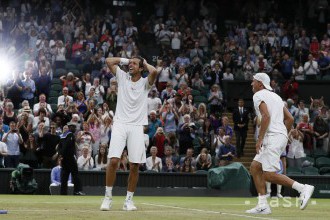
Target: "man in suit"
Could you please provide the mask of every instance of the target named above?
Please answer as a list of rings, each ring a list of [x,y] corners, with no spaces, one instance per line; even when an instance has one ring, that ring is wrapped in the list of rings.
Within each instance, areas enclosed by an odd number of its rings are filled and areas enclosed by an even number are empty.
[[[234,109],[233,113],[234,129],[236,137],[237,156],[239,157],[245,154],[243,152],[247,135],[248,126],[249,120],[249,118],[248,113],[249,115],[248,109],[244,107],[244,100],[240,98],[238,101],[238,107]]]
[[[78,168],[76,159],[75,155],[76,153],[75,138],[74,134],[76,129],[76,124],[70,121],[67,125],[70,129],[64,133],[60,136],[60,141],[58,147],[59,155],[63,158],[62,160],[61,183],[61,195],[67,195],[67,184],[69,177],[70,173],[71,174],[74,186],[74,195],[85,195],[82,191],[81,193],[82,188],[80,180],[78,176]]]

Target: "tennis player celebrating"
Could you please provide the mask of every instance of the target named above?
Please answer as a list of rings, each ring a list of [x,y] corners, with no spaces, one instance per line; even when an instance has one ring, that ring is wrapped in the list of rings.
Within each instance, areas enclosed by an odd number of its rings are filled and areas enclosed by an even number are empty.
[[[283,185],[287,187],[291,187],[300,193],[300,201],[301,199],[300,209],[304,209],[307,205],[309,200],[312,195],[314,190],[314,186],[301,184],[284,175],[275,173],[280,169],[279,161],[280,156],[285,150],[288,140],[287,133],[291,130],[293,123],[293,117],[284,105],[282,100],[276,93],[269,91],[273,89],[270,86],[270,79],[268,75],[264,73],[258,73],[253,77],[252,88],[254,93],[253,100],[255,109],[258,117],[261,117],[261,123],[256,148],[257,153],[251,165],[251,172],[259,197],[258,205],[256,207],[246,211],[246,213],[255,214],[271,214],[271,209],[267,202],[265,181],[277,184]]]
[[[112,202],[112,190],[115,180],[120,157],[127,143],[128,154],[130,165],[130,171],[128,181],[127,195],[124,203],[123,210],[129,211],[133,211],[137,209],[134,204],[132,199],[138,180],[139,163],[146,163],[146,156],[144,140],[143,126],[148,124],[147,111],[148,113],[147,103],[148,93],[155,81],[157,74],[156,68],[147,63],[146,60],[139,56],[128,59],[116,57],[106,59],[106,63],[112,73],[116,75],[118,86],[118,94],[117,105],[112,132],[108,156],[111,159],[107,166],[106,175],[106,184],[105,197],[99,210],[106,211],[110,210]],[[118,65],[128,65],[129,69],[128,73],[124,72]],[[141,76],[145,68],[149,73],[148,77],[144,78]]]

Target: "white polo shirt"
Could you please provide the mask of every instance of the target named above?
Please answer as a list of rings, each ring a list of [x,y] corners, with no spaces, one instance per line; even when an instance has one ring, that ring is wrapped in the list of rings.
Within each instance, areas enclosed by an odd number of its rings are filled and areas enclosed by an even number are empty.
[[[284,104],[281,98],[275,93],[265,89],[264,89],[255,93],[253,97],[254,107],[259,118],[260,117],[261,119],[261,114],[259,108],[260,105],[263,101],[267,106],[267,108],[270,115],[270,123],[266,132],[266,135],[274,135],[279,133],[284,134],[287,138],[287,130],[284,123],[284,111],[283,113]]]
[[[148,78],[141,77],[137,82],[132,82],[130,74],[125,72],[118,67],[117,66],[116,75],[118,86],[118,94],[116,112],[114,118],[114,122],[125,123],[123,124],[140,125],[148,125],[148,102],[147,102],[149,90],[151,89],[151,86],[149,85]]]

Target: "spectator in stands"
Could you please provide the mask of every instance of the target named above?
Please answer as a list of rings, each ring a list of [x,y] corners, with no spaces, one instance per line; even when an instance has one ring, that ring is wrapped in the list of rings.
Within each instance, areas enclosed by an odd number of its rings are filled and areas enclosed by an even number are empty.
[[[47,114],[45,109],[44,108],[40,108],[38,112],[37,116],[34,117],[33,122],[33,130],[36,131],[39,124],[39,123],[43,122],[45,125],[45,129],[47,130],[49,129],[50,121],[48,117],[46,117],[46,113]]]
[[[222,80],[234,80],[234,75],[231,73],[231,69],[230,68],[226,68],[225,73],[224,71]]]
[[[47,71],[45,67],[41,67],[40,70],[40,76],[39,74],[35,81],[36,85],[36,87],[37,95],[40,96],[41,94],[45,94],[47,98],[48,96],[49,98],[49,94],[51,86],[51,77],[47,74],[46,70]]]
[[[108,114],[104,114],[104,115],[101,120],[101,130],[100,143],[103,143],[108,144],[110,140],[112,128],[113,122],[113,118],[112,116]]]
[[[224,138],[224,145],[221,146],[218,155],[219,160],[220,158],[219,165],[220,166],[225,166],[232,163],[234,158],[236,157],[236,147],[230,144],[231,137],[227,135]]]
[[[329,75],[330,73],[330,58],[327,56],[325,56],[324,52],[319,52],[318,67],[319,65],[320,74],[321,78],[322,78]]]
[[[98,153],[100,141],[101,135],[101,121],[97,116],[96,114],[91,114],[88,119],[87,122],[89,126],[89,132],[92,134],[94,142],[92,144],[92,151],[94,157],[97,153]]]
[[[162,127],[158,127],[155,134],[152,139],[152,142],[153,146],[157,147],[157,157],[161,157],[160,158],[164,157],[164,148],[166,144],[167,139],[163,129]]]
[[[95,157],[95,169],[98,170],[106,170],[107,164],[109,160],[107,157],[107,144],[105,143],[101,143],[100,145],[98,154]]]
[[[173,84],[170,82],[168,82],[166,86],[166,90],[165,88],[161,93],[161,100],[165,102],[165,100],[171,99],[174,98],[176,93],[177,93],[176,90],[173,89]]]
[[[295,167],[300,168],[303,162],[303,158],[307,155],[304,152],[303,144],[304,136],[304,135],[300,130],[296,129],[292,129],[289,133],[288,137],[289,139],[288,151],[287,156],[288,167]]]
[[[178,89],[183,83],[188,84],[189,82],[189,77],[184,66],[179,66],[178,74],[176,74],[175,79],[175,84]]]
[[[195,124],[191,122],[191,118],[189,114],[185,114],[183,118],[183,123],[179,126],[178,130],[179,134],[179,154],[184,154],[187,150],[189,148],[193,146],[193,140],[195,137],[195,132],[196,126]]]
[[[27,164],[31,167],[35,169],[38,168],[38,157],[40,154],[40,149],[37,144],[34,136],[31,132],[28,136],[28,140],[24,143],[24,153],[22,157],[21,158],[21,162]]]
[[[86,73],[83,77],[83,80],[81,82],[81,87],[80,85],[81,90],[83,93],[85,97],[87,97],[91,86],[92,86],[91,77],[90,73]]]
[[[166,145],[168,146],[165,146],[164,155],[163,159],[162,157],[163,171],[166,172],[176,172],[180,167],[178,159],[173,153],[174,153],[173,149],[170,145]]]
[[[225,134],[229,136],[231,139],[233,135],[233,130],[231,126],[229,124],[229,120],[227,116],[223,116],[222,119],[222,127],[224,128],[225,132]]]
[[[157,129],[159,128],[157,127],[162,127],[162,122],[157,117],[156,111],[152,110],[152,112],[151,110],[149,115],[148,130],[148,134],[150,141],[150,143],[155,134]]]
[[[157,97],[157,90],[158,89],[154,88],[150,91],[150,96],[148,98],[148,112],[154,111],[159,112],[160,107],[161,109],[162,104],[161,99]]]
[[[158,151],[156,146],[152,146],[150,149],[150,152],[151,156],[146,159],[146,164],[147,170],[151,170],[157,172],[161,172],[162,168],[162,162],[161,158],[157,157],[157,155]]]
[[[177,124],[176,122],[179,118],[179,117],[178,113],[174,110],[172,106],[168,101],[164,101],[164,103],[160,111],[164,125],[164,132],[167,134],[171,132],[176,132],[177,128]],[[162,111],[164,108],[164,112]]]
[[[168,64],[168,60],[166,59],[162,59],[164,60],[159,60],[160,64],[157,68],[158,76],[156,83],[157,88],[159,92],[161,92],[165,89],[168,82],[172,80],[173,76],[172,72]]]
[[[42,160],[42,167],[45,168],[51,168],[55,166],[54,162],[52,158],[56,153],[56,147],[60,140],[60,138],[56,133],[56,124],[55,122],[51,122],[50,127],[50,132],[42,128],[38,130],[38,135],[36,139],[37,141],[38,146],[40,147]]]
[[[75,101],[74,100],[75,105],[79,112],[79,114],[83,114],[87,111],[87,107],[86,100],[85,100],[83,92],[78,92],[77,95],[77,97]]]
[[[290,79],[293,73],[292,71],[293,71],[294,62],[291,60],[288,54],[286,54],[283,56],[283,60],[281,64],[282,69],[281,70],[283,77],[283,78],[287,80]]]
[[[95,77],[93,81],[93,86],[91,87],[94,87],[95,91],[94,97],[96,100],[98,105],[101,106],[103,103],[104,102],[103,97],[105,93],[104,87],[101,85],[100,84],[100,79],[97,77]]]
[[[111,85],[108,89],[107,91],[106,98],[106,103],[108,104],[110,111],[111,109],[114,113],[116,111],[117,95],[117,87],[115,85]]]
[[[65,75],[60,77],[61,82],[62,80],[63,91],[65,87],[66,88],[68,89],[68,95],[72,97],[73,97],[76,91],[77,86],[76,84],[79,80],[79,78],[74,76],[75,75],[71,72],[69,72],[66,77]],[[64,92],[63,93],[64,95]]]
[[[196,170],[203,170],[207,171],[211,168],[212,164],[212,160],[211,156],[206,148],[203,148],[198,156],[197,155],[196,162]]]
[[[23,73],[25,79],[22,82],[22,90],[21,95],[22,99],[27,100],[29,101],[29,105],[32,106],[33,106],[34,98],[34,94],[36,90],[35,84],[34,80],[31,79],[32,75],[31,69],[27,69],[29,70],[26,70],[24,74]]]
[[[183,165],[181,166],[180,171],[183,173],[193,173],[195,172],[195,168],[192,164],[192,160],[194,160],[190,157],[185,157],[183,161]]]
[[[304,70],[301,63],[297,60],[294,62],[293,71],[293,75],[295,80],[304,80],[305,78],[304,74]]]
[[[6,142],[8,152],[7,156],[5,158],[5,167],[8,168],[16,168],[19,163],[20,151],[19,144],[21,144],[23,143],[23,139],[16,126],[16,122],[15,121],[11,121],[9,125],[10,129],[7,133],[4,134],[2,140],[5,144]]]
[[[194,79],[193,77],[191,81],[192,81],[191,85],[192,83],[192,88],[195,89],[200,90],[204,87],[204,83],[202,79],[199,77],[201,76],[199,71],[197,71],[194,75]]]
[[[189,58],[185,56],[184,50],[181,50],[178,57],[176,58],[176,62],[177,66],[182,67],[180,66],[184,67],[187,67],[190,63],[190,62]]]
[[[14,111],[14,107],[13,103],[9,101],[10,102],[6,102],[4,111],[3,112],[3,123],[7,125],[9,125],[11,121],[17,122],[17,116],[15,112]]]
[[[4,142],[0,141],[0,168],[4,168],[5,167],[4,163],[4,159],[8,154],[7,146]]]
[[[121,156],[119,163],[118,170],[124,171],[128,171],[129,169],[129,165],[128,154],[127,149],[124,149]]]
[[[19,108],[19,104],[21,101],[21,92],[23,88],[22,80],[20,79],[19,74],[21,74],[17,71],[14,71],[13,74],[13,79],[9,78],[6,84],[7,94],[7,98],[11,100],[13,102],[15,110]]]
[[[81,170],[92,170],[94,166],[94,161],[89,152],[89,146],[84,146],[82,149],[82,154],[77,160],[78,169]]]
[[[304,149],[311,150],[312,150],[313,146],[313,127],[309,122],[309,118],[308,114],[304,113],[303,112],[301,122],[297,125],[297,129],[303,133],[304,135]]]
[[[319,116],[316,116],[313,126],[314,136],[315,136],[316,148],[320,148],[324,150],[324,152],[328,152],[328,144],[329,128],[328,124],[318,115]]]
[[[78,132],[76,141],[77,141],[78,146],[77,151],[77,155],[80,156],[82,155],[82,148],[87,145],[88,145],[90,155],[92,151],[92,144],[95,142],[93,136],[90,132],[89,130],[89,126],[88,122],[83,122],[82,127],[83,125],[83,130],[79,132]]]
[[[313,122],[314,122],[317,115],[319,115],[320,112],[322,107],[324,106],[323,95],[320,99],[316,99],[312,97],[310,97],[311,102],[309,110],[310,110],[310,121]]]
[[[65,56],[66,52],[66,49],[63,44],[63,41],[59,40],[56,42],[55,53],[55,66],[57,69],[60,68],[65,68],[65,62],[66,60]]]
[[[216,154],[213,154],[217,157],[220,150],[220,147],[225,144],[224,137],[226,136],[225,133],[225,129],[223,127],[219,127],[221,128],[218,128],[213,140],[212,149],[212,151]]]
[[[212,85],[209,96],[208,95],[208,100],[210,108],[210,114],[212,114],[216,112],[222,112],[222,107],[223,95],[220,89],[219,85],[215,84],[213,85]]]
[[[69,95],[69,91],[68,87],[63,87],[62,91],[63,95],[59,96],[58,99],[57,105],[60,105],[61,104],[65,106],[66,107],[67,107],[69,103],[73,102],[73,97]]]
[[[51,106],[51,105],[46,102],[46,95],[42,93],[42,94],[39,95],[39,102],[33,105],[33,114],[36,116],[38,113],[40,108],[44,108],[46,111],[46,115],[47,117],[51,117],[53,113]]]
[[[203,51],[204,50],[200,49],[200,45],[198,41],[197,40],[194,44],[194,48],[190,50],[190,60],[192,60],[196,57],[201,58],[199,59],[203,59],[204,55]]]
[[[312,54],[309,54],[308,57],[308,61],[304,63],[304,68],[306,79],[307,80],[316,80],[318,75],[319,71],[318,63],[314,60],[314,58]]]
[[[57,159],[57,166],[53,167],[51,171],[51,180],[50,189],[52,195],[52,186],[60,186],[61,184],[61,173],[62,167],[61,162],[62,164],[62,159],[63,158],[59,157]],[[71,175],[69,175],[68,184],[68,188],[73,187],[72,181],[71,179]]]
[[[254,63],[251,59],[251,56],[249,55],[246,56],[246,61],[244,62],[243,67],[244,79],[247,80],[251,80],[253,79],[254,71]]]
[[[283,84],[282,88],[283,98],[286,99],[291,98],[289,99],[297,100],[298,96],[299,83],[297,82],[293,76]],[[276,93],[279,94],[281,93]]]
[[[0,114],[0,137],[2,141],[2,139],[4,134],[8,132],[10,128],[9,127],[9,126],[3,123],[3,116],[4,115]]]
[[[312,40],[309,47],[309,51],[313,56],[316,59],[318,59],[319,55],[320,47],[320,45],[316,36],[314,36],[313,35]]]
[[[300,100],[298,106],[298,108],[295,115],[294,116],[294,123],[298,125],[302,120],[302,118],[303,114],[307,114],[307,115],[309,119],[309,109],[305,107],[305,103],[304,100]]]

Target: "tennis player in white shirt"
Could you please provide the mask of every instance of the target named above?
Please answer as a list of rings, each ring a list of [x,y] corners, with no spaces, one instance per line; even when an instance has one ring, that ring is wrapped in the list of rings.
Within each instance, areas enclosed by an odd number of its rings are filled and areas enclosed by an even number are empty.
[[[257,206],[251,209],[246,211],[246,213],[255,214],[271,214],[271,209],[267,202],[266,189],[265,181],[282,185],[287,187],[291,187],[300,193],[300,209],[305,209],[314,190],[314,186],[301,184],[284,175],[275,173],[280,169],[279,161],[281,153],[285,150],[287,144],[288,138],[287,134],[291,129],[294,121],[292,116],[283,103],[282,99],[275,93],[271,91],[269,76],[265,73],[257,73],[253,78],[252,84],[252,89],[254,93],[253,100],[255,109],[258,117],[261,117],[261,124],[256,146],[256,151],[257,153],[252,163],[250,168],[257,191],[259,195]]]
[[[147,100],[149,91],[154,83],[157,76],[156,68],[146,62],[147,61],[141,57],[134,57],[130,59],[115,57],[112,58],[107,58],[106,63],[112,72],[116,77],[118,84],[118,94],[116,112],[114,118],[114,122],[112,131],[108,157],[110,161],[107,166],[106,175],[106,184],[105,197],[100,208],[103,211],[107,211],[111,209],[112,201],[112,190],[116,177],[116,173],[121,155],[127,142],[128,155],[130,164],[130,171],[128,181],[127,196],[122,210],[131,211],[137,210],[132,200],[138,180],[139,163],[146,163],[146,154],[145,150],[143,126],[148,124],[148,105]],[[122,70],[118,65],[128,65],[129,69],[127,73]],[[144,78],[142,76],[143,70],[147,70],[149,73],[148,77]]]

